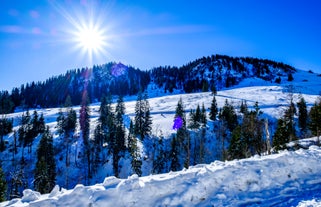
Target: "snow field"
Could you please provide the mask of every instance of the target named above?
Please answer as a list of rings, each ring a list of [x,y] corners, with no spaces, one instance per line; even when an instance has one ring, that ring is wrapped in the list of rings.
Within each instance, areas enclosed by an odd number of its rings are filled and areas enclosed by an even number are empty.
[[[207,165],[199,165],[177,172],[141,177],[133,175],[125,179],[120,179],[113,177],[107,177],[102,183],[90,186],[77,185],[73,190],[59,190],[57,185],[50,194],[42,195],[30,190],[25,190],[22,199],[17,199],[0,204],[0,206],[31,206],[35,207],[50,206],[116,206],[297,206],[318,206],[319,204],[316,199],[321,199],[321,167],[320,163],[321,155],[321,148],[316,146],[310,146],[308,150],[284,151],[279,154],[260,157],[256,156],[248,159],[225,162],[216,161]],[[300,201],[304,199],[309,199],[306,201]]]

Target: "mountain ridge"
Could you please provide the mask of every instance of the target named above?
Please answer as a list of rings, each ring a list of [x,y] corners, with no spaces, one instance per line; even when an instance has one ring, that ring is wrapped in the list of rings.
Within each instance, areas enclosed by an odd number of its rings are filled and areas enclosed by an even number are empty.
[[[232,57],[224,55],[214,55],[200,58],[179,67],[171,66],[162,66],[153,68],[147,72],[130,66],[126,66],[121,63],[112,62],[101,65],[95,65],[91,68],[86,68],[70,70],[63,74],[49,78],[45,81],[22,84],[20,88],[16,87],[12,89],[11,93],[4,91],[0,93],[0,100],[3,102],[9,102],[8,107],[2,110],[4,112],[13,112],[14,108],[21,106],[24,108],[49,107],[55,107],[64,105],[66,99],[69,95],[72,105],[80,104],[82,94],[86,90],[92,103],[99,101],[104,94],[119,95],[123,96],[136,94],[140,91],[144,91],[152,82],[157,88],[162,89],[166,92],[171,93],[175,90],[179,90],[183,93],[202,92],[217,90],[221,90],[238,84],[243,80],[247,78],[254,77],[267,81],[280,83],[281,81],[292,80],[292,76],[298,70],[289,65],[283,63],[270,60],[246,57]]]

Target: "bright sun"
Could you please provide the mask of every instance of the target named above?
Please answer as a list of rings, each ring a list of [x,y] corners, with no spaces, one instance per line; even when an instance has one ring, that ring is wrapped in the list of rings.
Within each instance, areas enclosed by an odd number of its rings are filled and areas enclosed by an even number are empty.
[[[91,54],[97,52],[103,48],[106,43],[105,42],[104,34],[103,31],[99,30],[99,29],[92,26],[87,26],[79,28],[76,34],[76,43],[77,41],[79,47],[88,52]]]

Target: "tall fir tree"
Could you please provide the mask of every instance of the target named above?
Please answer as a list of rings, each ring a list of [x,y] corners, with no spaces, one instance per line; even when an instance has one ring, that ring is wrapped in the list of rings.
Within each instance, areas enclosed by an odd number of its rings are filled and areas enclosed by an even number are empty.
[[[234,107],[229,103],[227,99],[225,100],[225,104],[222,109],[219,115],[219,117],[227,127],[228,128],[231,133],[237,125],[238,124],[237,115],[236,115]]]
[[[285,120],[281,118],[281,119],[278,120],[277,127],[276,131],[273,137],[273,146],[276,151],[277,151],[281,150],[286,149],[286,144],[289,142],[290,132],[288,129],[288,126]]]
[[[148,96],[146,92],[144,95],[144,97],[140,91],[138,94],[136,103],[135,108],[135,134],[141,138],[143,140],[145,137],[146,136],[150,134],[152,129],[151,127],[152,125],[152,121],[150,113],[150,106],[148,100]]]
[[[209,115],[209,119],[215,121],[218,113],[217,101],[216,100],[215,96],[214,94],[212,101]]]
[[[119,167],[118,163],[121,157],[124,153],[126,149],[125,142],[125,130],[123,122],[123,116],[125,113],[125,107],[122,96],[118,96],[117,104],[115,110],[115,135],[111,143],[115,143],[112,149],[113,157],[113,164],[114,174],[117,178],[119,175]]]
[[[0,202],[2,202],[6,200],[7,188],[7,184],[4,173],[2,169],[2,167],[0,167]]]
[[[92,145],[90,139],[90,113],[89,104],[90,102],[86,92],[85,92],[83,96],[83,100],[82,101],[80,110],[79,115],[80,113],[79,122],[80,128],[84,146],[84,151],[85,159],[87,163],[87,177],[89,180],[92,176],[91,168],[92,162],[91,163],[92,157],[91,151]]]
[[[142,174],[141,165],[142,167],[142,162],[137,144],[137,140],[135,136],[134,125],[132,121],[131,120],[130,124],[128,136],[128,149],[132,159],[131,162],[133,172],[139,176],[143,175]]]
[[[306,102],[304,98],[302,96],[297,104],[298,110],[298,124],[302,135],[306,133],[308,121],[308,114]]]
[[[321,130],[321,102],[320,99],[318,103],[316,102],[313,107],[311,107],[309,114],[310,123],[309,124],[309,128],[311,131],[313,135],[318,137],[318,141],[320,144],[319,136],[320,138]]]
[[[37,159],[34,178],[34,186],[36,190],[43,194],[43,193],[47,193],[51,192],[51,191],[55,185],[56,179],[56,165],[54,153],[53,143],[53,139],[52,135],[49,130],[48,126],[43,134],[37,149]]]

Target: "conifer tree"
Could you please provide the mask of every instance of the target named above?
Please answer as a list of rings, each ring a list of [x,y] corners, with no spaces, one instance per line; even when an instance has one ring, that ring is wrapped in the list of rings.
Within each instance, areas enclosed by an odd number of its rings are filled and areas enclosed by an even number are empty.
[[[209,115],[209,119],[215,121],[216,119],[216,117],[218,113],[218,109],[216,99],[214,94],[212,101]]]
[[[177,153],[185,157],[184,163],[184,167],[188,169],[190,162],[190,138],[187,130],[186,123],[186,117],[184,108],[182,98],[180,98],[177,105],[175,114],[174,118],[174,122],[178,120],[182,123],[180,125],[177,129],[176,139],[172,143],[172,150],[174,147],[174,151],[176,154],[176,150],[177,148]],[[177,146],[173,146],[174,144],[179,145]],[[176,164],[175,165],[177,168]]]
[[[291,98],[291,100],[290,104],[287,110],[285,111],[284,116],[285,123],[287,124],[287,129],[289,132],[289,141],[292,141],[296,139],[296,134],[295,125],[294,116],[296,113],[296,108]]]
[[[108,148],[110,153],[115,144],[114,142],[115,126],[115,115],[113,111],[113,109],[111,105],[112,103],[112,99],[111,95],[107,95],[109,96],[104,96],[102,99],[100,109],[100,115],[99,120],[101,124],[101,128],[103,132],[104,138],[104,142],[107,142],[108,144]]]
[[[2,202],[6,200],[7,185],[4,173],[3,172],[2,167],[0,167],[0,202]]]
[[[202,106],[201,113],[200,121],[202,125],[202,127],[204,127],[205,129],[207,122],[206,110],[203,102]]]
[[[49,130],[48,126],[43,134],[37,149],[37,161],[35,170],[34,181],[34,186],[36,190],[43,194],[44,193],[48,193],[52,190],[55,185],[56,177],[56,164],[54,155],[53,140],[52,136]]]
[[[150,113],[150,106],[148,101],[148,97],[147,93],[145,93],[143,99],[145,108],[144,106],[144,118],[143,133],[144,137],[148,135],[150,135],[150,134],[152,130],[152,119]]]
[[[242,128],[241,126],[237,126],[233,131],[231,141],[228,150],[228,159],[230,160],[237,159],[241,159],[246,157],[246,149],[247,149],[246,145],[246,141],[245,141],[243,136],[242,135]]]
[[[128,138],[128,148],[131,155],[132,159],[131,163],[133,171],[139,176],[143,175],[142,174],[142,170],[141,169],[142,163],[137,144],[137,140],[135,136],[134,130],[134,126],[132,120],[130,123]]]
[[[171,160],[170,170],[172,171],[176,171],[180,170],[180,166],[178,158],[179,156],[179,150],[178,146],[179,146],[177,142],[177,138],[175,136],[172,138],[171,145],[171,150],[170,154]]]
[[[118,163],[121,156],[122,156],[126,149],[125,142],[125,131],[123,123],[123,116],[125,113],[125,107],[122,96],[119,96],[118,98],[116,107],[115,112],[115,135],[112,140],[111,142],[114,143],[113,146],[112,150],[113,156],[113,167],[115,176],[118,177],[119,172],[119,168]]]
[[[90,133],[90,110],[88,104],[89,106],[89,98],[87,97],[87,93],[85,93],[83,97],[84,101],[83,99],[80,110],[80,116],[79,120],[80,128],[82,133],[82,137],[84,145],[84,153],[87,164],[87,174],[88,178],[91,178],[92,174],[91,173],[91,164],[92,166],[91,159],[91,150]]]
[[[318,137],[318,142],[320,142],[319,139],[321,131],[321,101],[317,102],[319,103],[315,103],[313,107],[311,107],[309,114],[310,121],[309,125],[309,129],[310,129],[313,135]]]
[[[41,114],[38,121],[38,133],[43,133],[44,132],[46,127],[45,126],[45,120],[42,112]]]
[[[141,136],[139,137],[143,140],[145,136],[149,135],[151,133],[152,127],[151,129],[152,121],[150,114],[150,108],[148,100],[148,96],[146,92],[143,97],[141,92],[138,93],[136,104],[135,107],[135,134]]]
[[[297,104],[298,110],[298,123],[299,127],[303,134],[304,133],[305,133],[307,129],[307,124],[308,114],[306,102],[304,98],[302,96],[300,100]]]
[[[288,127],[285,120],[281,118],[281,119],[278,120],[277,127],[276,131],[273,137],[273,146],[277,152],[278,151],[281,150],[286,149],[286,145],[289,141],[290,133],[287,127]]]
[[[237,115],[236,115],[234,107],[230,104],[229,103],[227,99],[225,100],[225,104],[222,109],[222,110],[219,115],[219,117],[227,127],[228,128],[231,133],[237,125],[238,123],[237,119]]]
[[[11,132],[12,132],[13,125],[13,121],[12,119],[10,120],[6,118],[1,118],[0,121],[0,151],[3,151],[5,148],[5,144],[3,139],[3,135],[4,136],[10,133]]]

